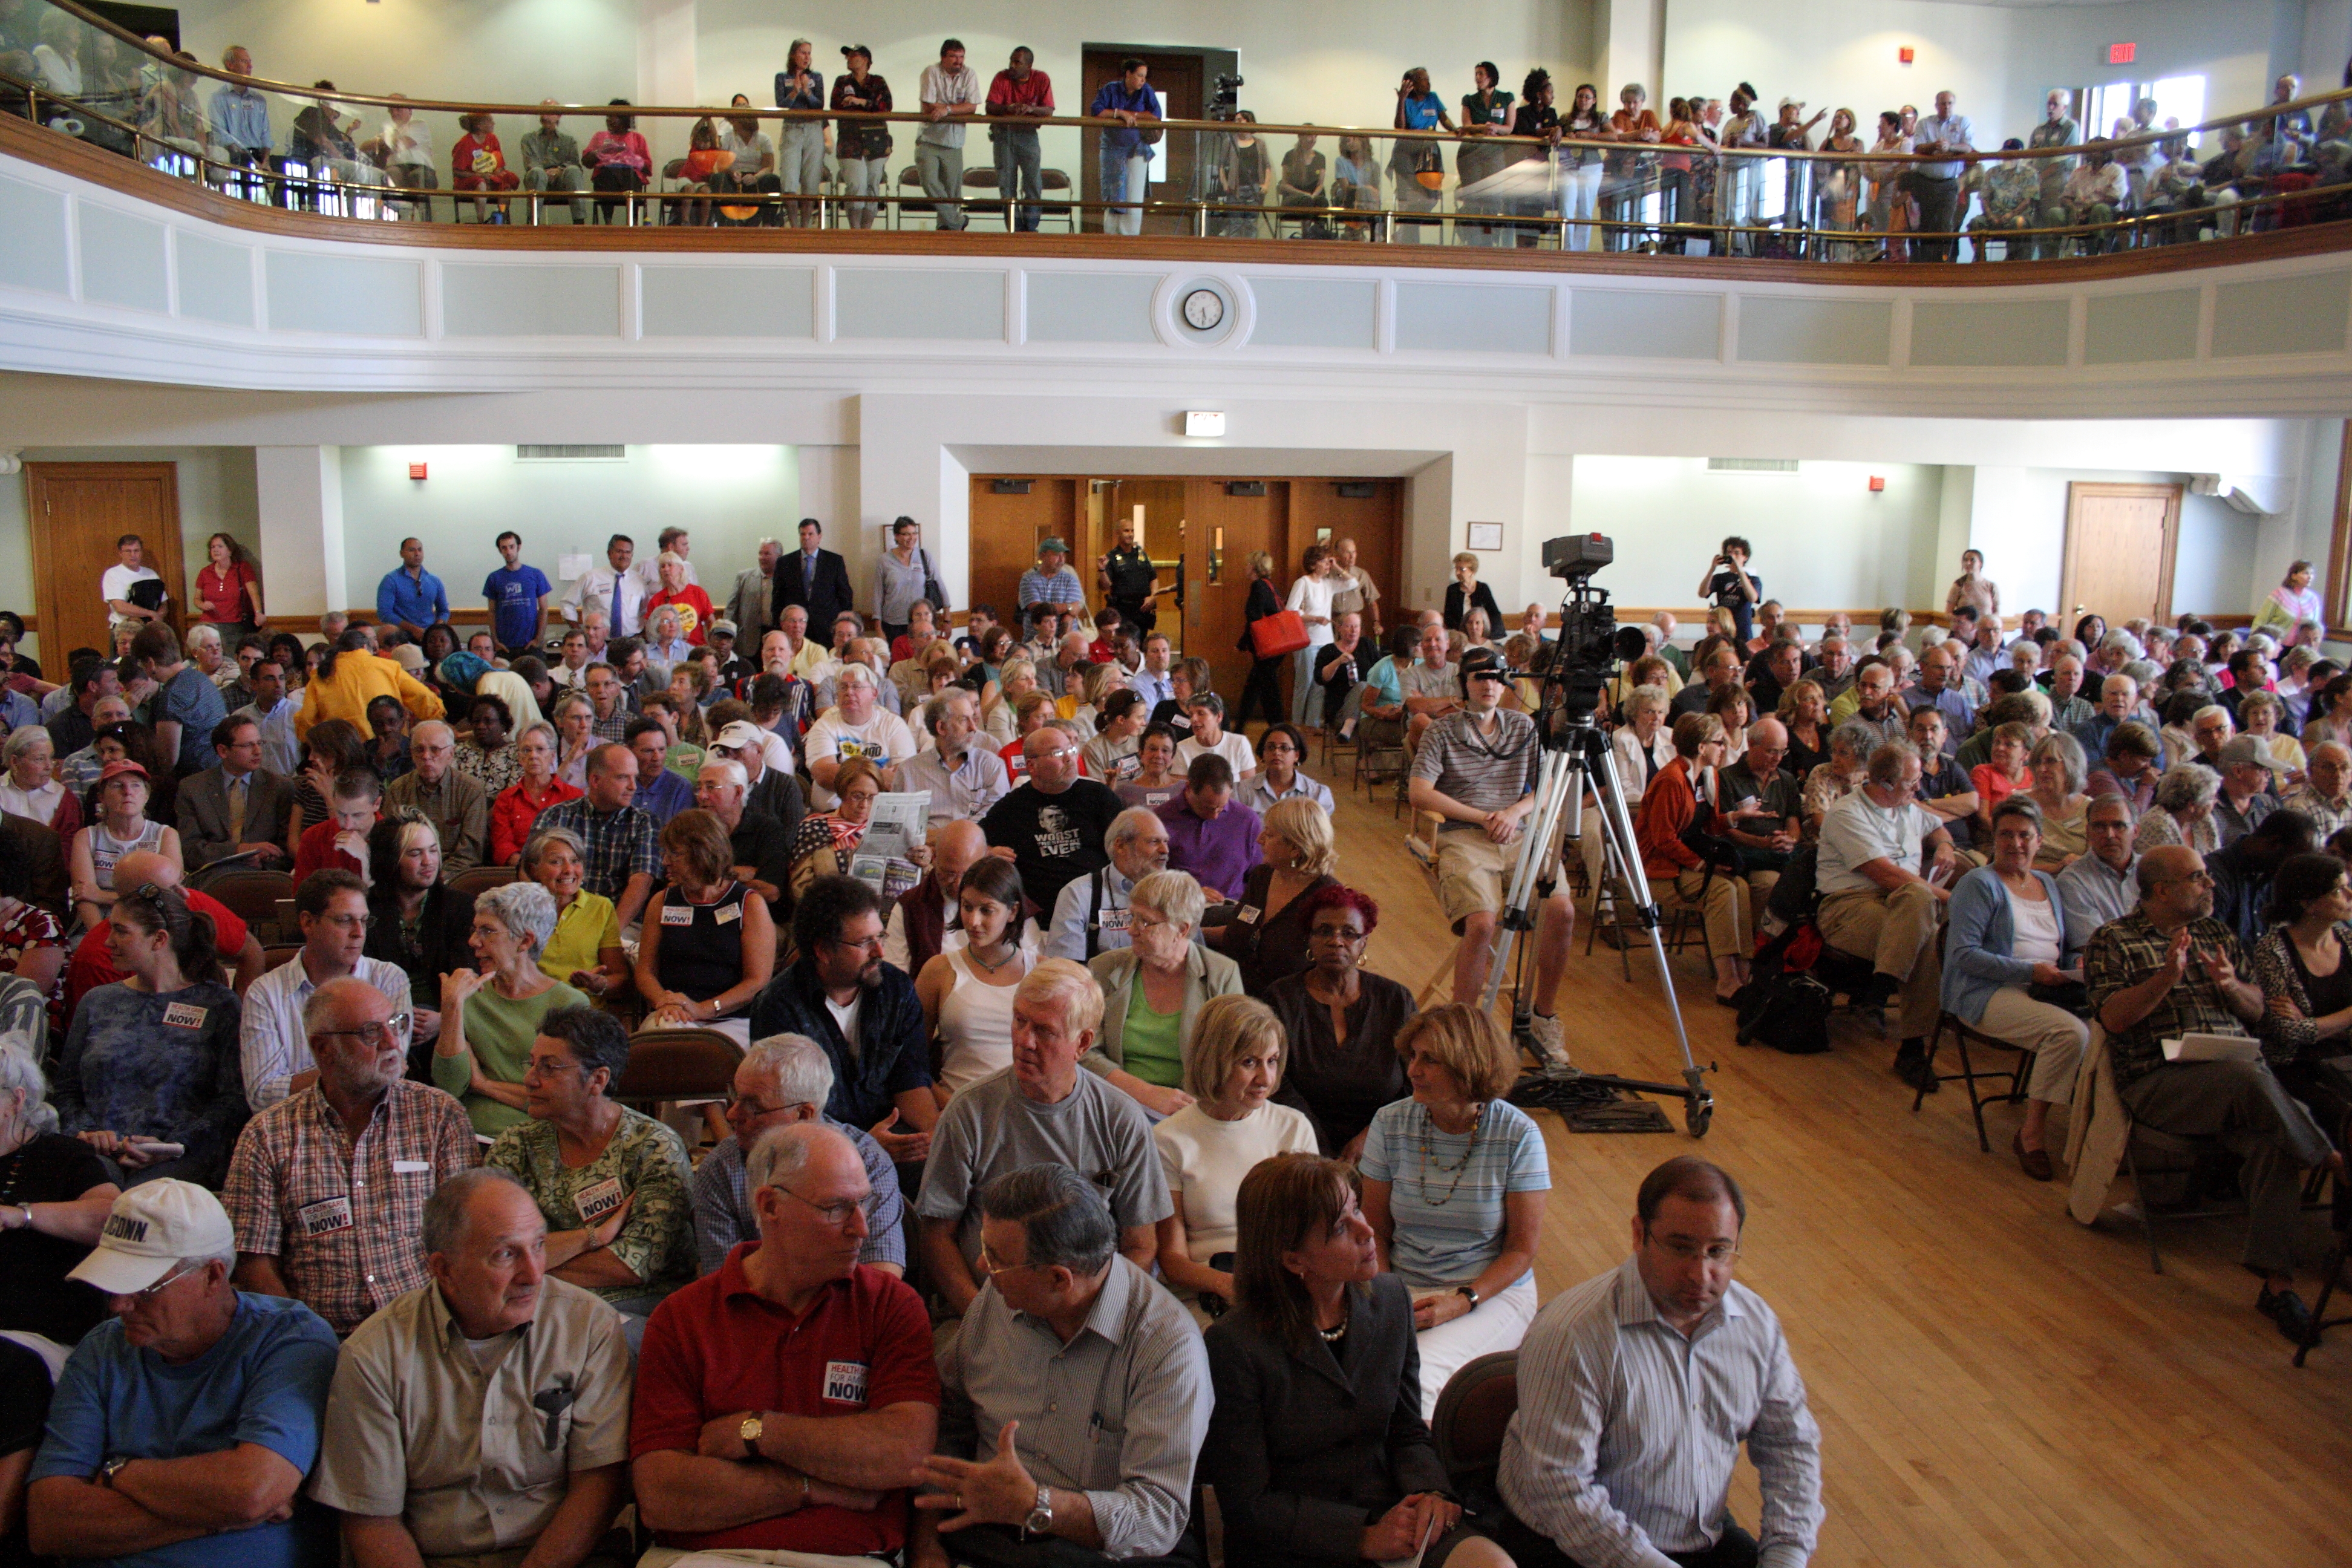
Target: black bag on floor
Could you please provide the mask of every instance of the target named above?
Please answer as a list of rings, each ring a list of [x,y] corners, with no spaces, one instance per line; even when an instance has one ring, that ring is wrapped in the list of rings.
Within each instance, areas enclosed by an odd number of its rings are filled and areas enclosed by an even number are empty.
[[[1821,1054],[1829,1050],[1828,1020],[1833,1005],[1833,994],[1811,970],[1825,948],[1817,927],[1806,919],[1774,936],[1760,948],[1752,963],[1751,979],[1739,994],[1736,1038],[1741,1046],[1763,1044],[1789,1054]]]

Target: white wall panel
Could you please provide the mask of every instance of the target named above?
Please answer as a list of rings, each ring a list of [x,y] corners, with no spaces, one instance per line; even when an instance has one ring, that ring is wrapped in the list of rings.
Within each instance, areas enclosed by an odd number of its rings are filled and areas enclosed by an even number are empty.
[[[76,204],[82,258],[83,294],[89,301],[160,313],[170,309],[165,251],[165,226],[160,222],[84,202]]]

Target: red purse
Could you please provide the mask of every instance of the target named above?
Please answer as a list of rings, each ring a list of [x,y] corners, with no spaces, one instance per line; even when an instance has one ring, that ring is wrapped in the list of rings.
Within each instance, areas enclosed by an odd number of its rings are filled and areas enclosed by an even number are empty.
[[[1249,629],[1256,658],[1272,658],[1307,648],[1310,641],[1302,616],[1295,610],[1284,609],[1250,623]]]

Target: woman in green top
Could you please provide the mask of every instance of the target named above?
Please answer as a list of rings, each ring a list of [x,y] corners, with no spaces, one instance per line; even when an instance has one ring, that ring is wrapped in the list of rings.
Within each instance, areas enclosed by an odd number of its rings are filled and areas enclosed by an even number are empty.
[[[680,1138],[669,1127],[608,1098],[629,1056],[629,1038],[617,1018],[583,1005],[554,1008],[541,1020],[522,1080],[530,1118],[499,1134],[484,1163],[512,1173],[533,1196],[548,1226],[544,1264],[549,1274],[595,1293],[624,1314],[634,1349],[646,1318],[667,1293],[693,1278],[695,1256],[687,1157]]]
[[[1136,1100],[1154,1121],[1194,1102],[1183,1089],[1183,1065],[1199,1010],[1210,996],[1244,994],[1240,973],[1234,962],[1193,942],[1206,901],[1199,883],[1189,873],[1169,870],[1138,879],[1129,897],[1131,947],[1104,952],[1087,963],[1106,995],[1098,1044],[1081,1061]]]
[[[481,967],[454,971],[442,977],[442,1029],[434,1052],[433,1070],[436,1085],[463,1100],[478,1132],[492,1137],[528,1119],[524,1072],[541,1022],[553,1009],[588,1004],[581,992],[541,973],[537,961],[557,924],[554,900],[543,886],[520,881],[490,889],[477,898],[468,945]]]

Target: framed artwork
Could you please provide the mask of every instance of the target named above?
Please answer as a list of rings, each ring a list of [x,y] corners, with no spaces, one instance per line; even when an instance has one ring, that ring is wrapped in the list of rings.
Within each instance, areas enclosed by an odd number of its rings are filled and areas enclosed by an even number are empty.
[[[1474,552],[1500,552],[1503,548],[1503,525],[1498,522],[1473,522],[1467,524],[1467,550]]]

